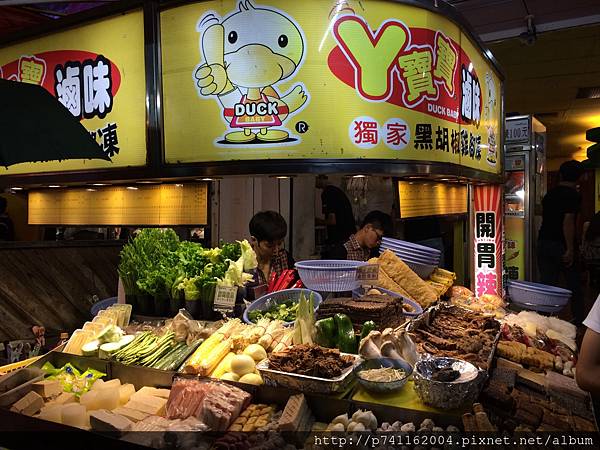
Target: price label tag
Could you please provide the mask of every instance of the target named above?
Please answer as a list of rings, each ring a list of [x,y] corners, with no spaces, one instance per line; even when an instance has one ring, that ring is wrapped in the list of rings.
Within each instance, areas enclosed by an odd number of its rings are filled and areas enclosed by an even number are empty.
[[[361,282],[368,281],[377,281],[379,277],[379,264],[369,264],[367,265],[361,266],[357,268],[356,276],[356,280]]]
[[[529,120],[526,118],[522,119],[510,120],[505,121],[505,143],[507,144],[523,142],[528,142],[529,138]]]
[[[214,305],[214,309],[221,312],[226,312],[233,311],[237,295],[238,288],[236,287],[217,286],[215,292]]]

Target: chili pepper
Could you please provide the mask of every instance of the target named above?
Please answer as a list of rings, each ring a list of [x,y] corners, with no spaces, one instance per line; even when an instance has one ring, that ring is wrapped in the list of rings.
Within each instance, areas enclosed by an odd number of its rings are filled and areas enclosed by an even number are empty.
[[[295,282],[295,284],[291,287],[294,288],[303,288],[304,286],[301,280],[300,279]]]
[[[284,280],[288,271],[287,269],[282,271],[274,286],[273,291],[277,291],[281,290],[281,287]]]
[[[282,289],[289,289],[294,284],[296,276],[296,274],[295,270],[291,269],[288,273],[281,288]]]
[[[277,275],[275,271],[274,271],[270,273],[267,291],[267,293],[269,293],[273,292],[275,285]]]

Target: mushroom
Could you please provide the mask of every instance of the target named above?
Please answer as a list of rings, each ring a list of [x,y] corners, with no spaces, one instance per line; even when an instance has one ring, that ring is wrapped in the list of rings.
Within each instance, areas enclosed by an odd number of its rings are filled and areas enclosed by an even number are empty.
[[[359,347],[359,354],[366,359],[376,359],[382,357],[379,347],[374,343],[372,338],[368,334],[368,336],[361,340]]]
[[[387,341],[382,344],[381,349],[381,354],[386,357],[394,359],[401,359],[400,355],[397,351],[395,346],[392,342],[388,341]]]

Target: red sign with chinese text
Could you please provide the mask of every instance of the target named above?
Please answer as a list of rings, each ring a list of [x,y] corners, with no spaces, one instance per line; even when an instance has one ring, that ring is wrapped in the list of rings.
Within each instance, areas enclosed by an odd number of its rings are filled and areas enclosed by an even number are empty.
[[[474,222],[472,226],[474,241],[474,267],[473,286],[476,296],[480,297],[485,294],[491,294],[502,296],[502,280],[503,266],[502,255],[503,247],[502,243],[503,229],[502,198],[503,186],[498,185],[474,186]]]

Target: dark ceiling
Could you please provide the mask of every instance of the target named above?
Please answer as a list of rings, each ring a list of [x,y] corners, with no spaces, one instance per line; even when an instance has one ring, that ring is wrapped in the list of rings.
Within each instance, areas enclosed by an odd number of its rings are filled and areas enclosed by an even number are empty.
[[[104,5],[111,1],[71,2],[55,2],[47,3],[31,1],[24,2],[7,0],[8,1],[0,1],[0,39],[22,31],[28,30],[49,22],[96,7]]]

